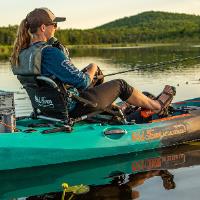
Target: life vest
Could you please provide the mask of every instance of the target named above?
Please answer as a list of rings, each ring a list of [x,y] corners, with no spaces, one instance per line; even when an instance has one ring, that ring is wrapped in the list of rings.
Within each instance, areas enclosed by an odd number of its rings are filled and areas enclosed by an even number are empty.
[[[39,42],[35,44],[30,46],[31,47],[22,50],[19,55],[19,62],[18,66],[12,66],[12,70],[15,75],[30,75],[28,76],[35,75],[41,75],[41,64],[42,50],[47,47],[52,47],[52,45],[50,45],[45,42]]]

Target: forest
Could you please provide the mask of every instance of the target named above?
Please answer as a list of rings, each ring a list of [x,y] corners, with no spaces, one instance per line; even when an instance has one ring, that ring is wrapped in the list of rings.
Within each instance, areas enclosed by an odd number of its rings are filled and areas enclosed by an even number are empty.
[[[91,29],[60,29],[56,32],[56,36],[63,44],[68,45],[88,45],[111,44],[128,44],[132,43],[137,44],[144,43],[161,42],[196,42],[200,40],[200,16],[184,14],[161,12],[150,11],[148,12],[140,13],[140,14],[128,17],[125,17]],[[12,45],[15,39],[17,29],[17,25],[10,25],[6,27],[0,27],[0,45]],[[0,49],[0,53],[2,53],[1,48]]]

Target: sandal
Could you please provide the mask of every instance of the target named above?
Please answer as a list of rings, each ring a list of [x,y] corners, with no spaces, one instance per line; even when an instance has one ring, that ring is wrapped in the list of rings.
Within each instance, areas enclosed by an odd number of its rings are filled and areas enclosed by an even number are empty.
[[[166,113],[166,111],[170,105],[172,101],[174,96],[175,96],[176,92],[176,91],[175,87],[167,85],[166,85],[164,89],[163,88],[163,92],[155,99],[160,103],[161,107],[161,111],[157,114],[160,115],[164,115],[162,114]]]
[[[167,85],[166,85],[161,94],[157,96],[158,97],[154,99],[156,100],[160,103],[161,107],[161,109],[159,113],[157,114],[160,116],[164,115],[166,112],[172,101],[174,96],[175,96],[176,92],[176,91],[175,87]],[[154,114],[156,113],[150,110],[141,110],[141,115],[143,118],[147,118],[153,115]]]

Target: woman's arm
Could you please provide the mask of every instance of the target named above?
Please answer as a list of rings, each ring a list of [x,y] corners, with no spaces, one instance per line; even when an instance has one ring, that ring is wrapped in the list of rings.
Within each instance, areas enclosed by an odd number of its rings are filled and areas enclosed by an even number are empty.
[[[47,47],[43,49],[42,54],[42,74],[45,75],[49,76],[53,75],[63,82],[71,85],[77,88],[78,89],[86,89],[91,83],[92,77],[94,77],[95,72],[95,67],[91,68],[88,73],[85,73],[77,69],[71,62],[69,58],[63,52],[58,49],[54,47]]]

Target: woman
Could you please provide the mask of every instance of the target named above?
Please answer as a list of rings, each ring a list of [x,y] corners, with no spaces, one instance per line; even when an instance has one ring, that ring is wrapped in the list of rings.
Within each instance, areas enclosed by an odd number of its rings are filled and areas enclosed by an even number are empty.
[[[14,74],[21,75],[42,75],[50,77],[55,77],[62,82],[73,86],[77,89],[76,94],[79,90],[79,95],[93,102],[97,103],[97,107],[95,108],[78,103],[73,102],[73,104],[69,109],[69,111],[73,117],[76,117],[91,112],[95,110],[104,109],[112,104],[118,97],[122,100],[130,104],[147,109],[147,111],[142,111],[149,116],[153,113],[160,113],[170,104],[175,93],[174,88],[170,86],[165,86],[164,90],[159,96],[157,100],[153,100],[147,97],[121,79],[113,80],[99,85],[95,87],[89,87],[94,79],[94,77],[98,70],[97,64],[89,64],[86,68],[85,72],[79,70],[72,64],[68,55],[58,48],[48,44],[48,41],[53,37],[57,27],[57,22],[65,21],[65,18],[56,17],[48,8],[37,8],[28,14],[24,20],[23,19],[19,27],[11,59],[12,67]]]

